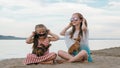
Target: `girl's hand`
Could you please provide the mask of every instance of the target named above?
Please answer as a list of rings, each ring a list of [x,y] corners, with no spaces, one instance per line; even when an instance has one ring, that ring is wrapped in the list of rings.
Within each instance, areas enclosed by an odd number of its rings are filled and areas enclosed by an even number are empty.
[[[84,17],[82,23],[85,23],[86,19]]]
[[[35,34],[35,31],[33,31],[31,35],[26,39],[26,43],[30,44],[33,43],[33,38]]]
[[[87,30],[87,26],[85,24],[86,20],[87,19],[83,18],[82,25],[82,30],[85,31]]]
[[[57,41],[59,38],[59,36],[53,33],[52,33],[49,29],[48,34],[52,36],[48,39],[51,41]]]
[[[48,30],[48,35],[52,34],[51,33],[51,32],[48,28],[47,32]]]
[[[35,31],[33,31],[31,35],[33,37],[35,35]]]
[[[65,32],[71,27],[73,26],[72,22],[70,22],[60,33],[60,35],[65,36]]]
[[[71,23],[70,21],[69,26],[73,26],[72,21]]]

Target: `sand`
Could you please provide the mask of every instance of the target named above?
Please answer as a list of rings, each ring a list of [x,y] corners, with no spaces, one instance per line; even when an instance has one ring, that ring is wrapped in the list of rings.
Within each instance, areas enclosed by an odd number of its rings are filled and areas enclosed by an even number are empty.
[[[114,47],[116,48],[112,48],[100,50],[92,51],[93,62],[91,63],[70,63],[56,64],[50,64],[52,65],[48,64],[44,64],[32,65],[25,65],[22,63],[24,59],[25,58],[18,58],[8,59],[0,61],[0,68],[120,68],[120,47]],[[60,57],[56,58],[59,59],[59,58]]]

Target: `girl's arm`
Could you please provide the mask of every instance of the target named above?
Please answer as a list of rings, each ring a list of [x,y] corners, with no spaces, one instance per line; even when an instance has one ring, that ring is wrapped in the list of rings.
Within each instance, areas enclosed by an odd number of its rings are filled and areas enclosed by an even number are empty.
[[[83,18],[82,25],[82,31],[86,32],[87,30],[87,23],[85,18]]]
[[[65,27],[60,33],[60,35],[65,36],[65,32],[72,26],[72,23],[71,23]]]
[[[52,37],[49,38],[50,41],[57,41],[59,38],[59,36],[53,33],[49,30],[48,34],[52,36]]]
[[[82,25],[83,37],[83,39],[84,41],[88,39],[88,34],[87,23],[85,18],[83,18]]]
[[[26,40],[26,43],[29,44],[33,43],[33,40],[34,32],[32,32],[32,36],[31,34]]]

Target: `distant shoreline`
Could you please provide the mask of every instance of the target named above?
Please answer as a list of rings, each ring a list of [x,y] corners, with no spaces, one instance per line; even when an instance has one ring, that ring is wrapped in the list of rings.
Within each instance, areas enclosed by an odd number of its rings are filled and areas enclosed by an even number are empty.
[[[0,35],[0,40],[23,40],[27,38],[16,37],[14,36],[8,36]]]
[[[0,40],[25,40],[26,38],[19,37],[13,36],[8,36],[0,35]],[[89,40],[120,40],[120,38],[89,38]],[[64,40],[63,36],[62,38],[61,36],[60,40]]]
[[[1,40],[25,40],[27,38],[23,39],[0,39]]]

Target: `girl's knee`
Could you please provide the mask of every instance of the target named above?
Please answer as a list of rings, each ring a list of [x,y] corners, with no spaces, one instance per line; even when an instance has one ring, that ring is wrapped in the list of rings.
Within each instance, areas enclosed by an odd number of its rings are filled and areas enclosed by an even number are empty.
[[[61,55],[63,52],[63,50],[59,50],[58,53],[58,55]]]
[[[88,52],[87,54],[86,50],[82,50],[82,54],[86,57],[88,57]]]
[[[58,55],[54,52],[50,53],[54,56],[56,56]]]
[[[51,53],[52,55],[49,59],[53,60],[56,59],[57,55],[57,54],[53,52]]]
[[[87,56],[88,55],[86,51],[84,50],[82,50],[78,53],[83,56]]]
[[[57,55],[53,55],[52,58],[52,59],[56,59]]]
[[[81,52],[85,54],[87,54],[86,50],[82,50]]]

